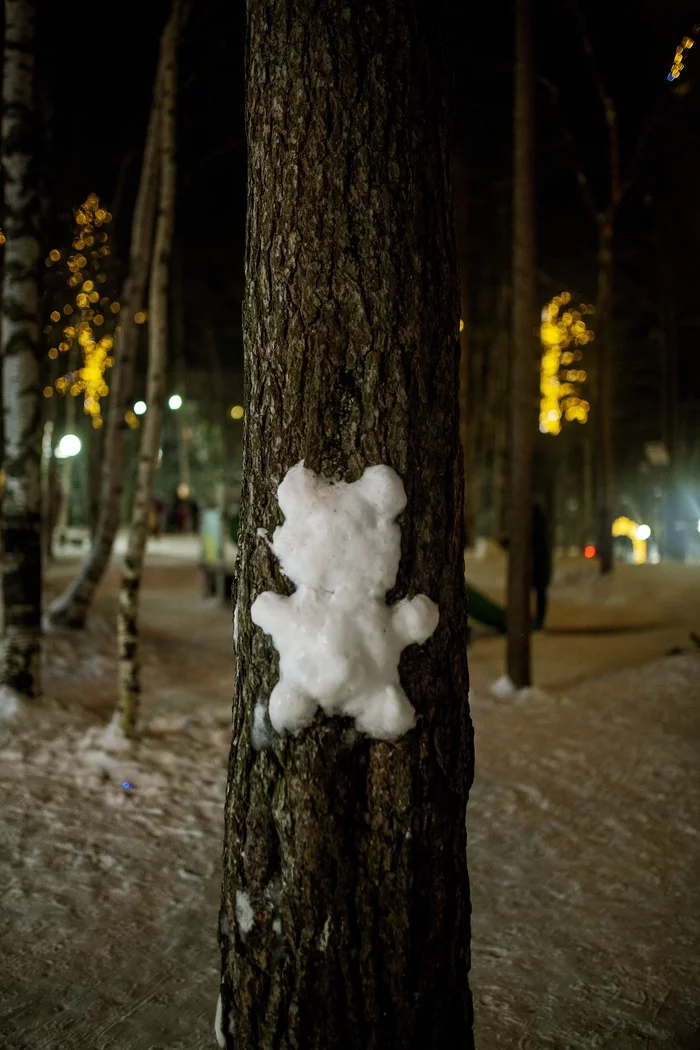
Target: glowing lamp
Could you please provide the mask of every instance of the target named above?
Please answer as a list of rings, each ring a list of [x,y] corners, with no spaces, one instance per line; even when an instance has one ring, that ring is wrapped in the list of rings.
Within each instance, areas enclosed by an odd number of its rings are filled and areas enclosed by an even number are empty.
[[[171,410],[177,410],[181,408],[182,404],[182,397],[178,394],[174,394],[169,398],[168,405]]]
[[[651,532],[651,528],[646,524],[640,524],[637,528],[636,536],[638,540],[646,540],[650,538]]]
[[[584,547],[584,557],[588,559],[593,559],[596,555],[597,551],[595,545],[589,544]]]
[[[146,413],[147,409],[147,404],[142,400],[138,400],[134,405],[134,411],[136,415],[142,415]]]
[[[79,436],[72,434],[66,434],[61,439],[55,451],[55,455],[57,459],[65,459],[74,457],[81,451],[81,442]]]

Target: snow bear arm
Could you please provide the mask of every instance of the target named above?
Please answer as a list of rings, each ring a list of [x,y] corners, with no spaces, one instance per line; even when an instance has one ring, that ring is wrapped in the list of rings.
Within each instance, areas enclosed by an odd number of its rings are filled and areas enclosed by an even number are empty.
[[[392,607],[392,619],[394,630],[404,646],[415,643],[422,644],[434,633],[439,621],[439,613],[438,608],[426,595],[420,594],[413,598],[400,601]]]

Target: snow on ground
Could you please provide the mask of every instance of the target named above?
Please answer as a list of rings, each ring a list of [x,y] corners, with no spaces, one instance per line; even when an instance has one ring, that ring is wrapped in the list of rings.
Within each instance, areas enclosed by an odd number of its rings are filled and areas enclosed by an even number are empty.
[[[700,770],[700,654],[692,652],[687,633],[700,627],[700,569],[689,566],[622,567],[613,580],[598,580],[589,564],[559,561],[553,594],[552,629],[535,640],[536,688],[525,694],[492,696],[488,687],[503,674],[503,640],[479,635],[470,649],[478,772],[469,809],[469,845],[474,914],[473,975],[478,1050],[694,1049],[700,1046]],[[109,575],[87,635],[53,632],[47,640],[46,689],[54,700],[0,742],[0,787],[3,796],[0,859],[0,1050],[198,1050],[215,1045],[213,1027],[218,990],[217,922],[224,790],[232,673],[231,613],[199,595],[195,541],[170,536],[152,543],[143,596],[145,720],[150,730],[133,755],[107,756],[96,745],[97,729],[107,721],[116,698],[112,624],[117,574]],[[491,554],[466,561],[469,580],[498,599],[504,560]],[[52,594],[73,569],[63,558],[52,571]]]

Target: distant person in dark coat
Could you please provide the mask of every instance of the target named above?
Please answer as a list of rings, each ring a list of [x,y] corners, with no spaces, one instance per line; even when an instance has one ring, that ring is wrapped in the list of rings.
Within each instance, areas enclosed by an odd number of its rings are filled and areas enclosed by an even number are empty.
[[[548,589],[551,581],[552,571],[552,548],[548,523],[544,510],[538,502],[533,505],[532,532],[532,551],[533,555],[532,572],[532,584],[536,594],[536,620],[541,629],[544,625],[547,610],[548,596]]]

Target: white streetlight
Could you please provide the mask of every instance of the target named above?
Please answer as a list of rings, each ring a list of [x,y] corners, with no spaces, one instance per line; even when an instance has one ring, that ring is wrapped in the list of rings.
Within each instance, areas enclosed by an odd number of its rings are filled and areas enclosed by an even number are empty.
[[[648,540],[651,534],[651,529],[649,525],[645,524],[640,524],[636,531],[636,538],[640,540]]]
[[[55,451],[55,457],[58,459],[67,459],[75,456],[81,451],[81,442],[79,436],[72,434],[66,434],[61,439]]]
[[[144,400],[138,400],[134,405],[134,413],[139,416],[145,414],[147,410],[147,406]]]
[[[169,399],[168,403],[170,410],[177,410],[181,408],[182,404],[182,397],[178,394],[173,394]]]

